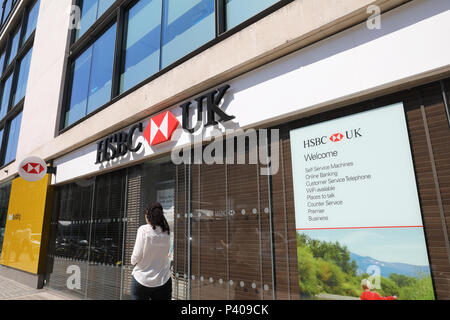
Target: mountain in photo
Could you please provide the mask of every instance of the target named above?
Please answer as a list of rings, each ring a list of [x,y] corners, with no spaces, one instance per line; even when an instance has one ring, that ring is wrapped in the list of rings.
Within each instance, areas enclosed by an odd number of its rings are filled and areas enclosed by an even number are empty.
[[[416,277],[419,275],[430,275],[429,266],[421,266],[402,263],[395,263],[380,261],[368,256],[364,257],[350,252],[350,258],[356,262],[358,266],[358,274],[366,273],[369,266],[374,265],[380,267],[381,276],[385,277],[389,277],[391,273],[401,274],[407,276]]]

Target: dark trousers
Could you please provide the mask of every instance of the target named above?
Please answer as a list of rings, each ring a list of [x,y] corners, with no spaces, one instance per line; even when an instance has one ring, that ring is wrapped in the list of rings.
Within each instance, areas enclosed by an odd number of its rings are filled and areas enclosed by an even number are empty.
[[[171,277],[164,285],[157,287],[147,287],[142,285],[136,281],[134,277],[132,277],[131,288],[131,296],[132,300],[171,300],[172,296],[172,282]]]

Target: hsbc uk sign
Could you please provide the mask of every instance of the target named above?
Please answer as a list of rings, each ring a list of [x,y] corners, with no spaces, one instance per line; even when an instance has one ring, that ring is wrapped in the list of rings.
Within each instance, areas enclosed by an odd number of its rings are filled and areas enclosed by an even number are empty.
[[[173,134],[180,124],[177,118],[170,111],[166,111],[158,115],[152,117],[147,124],[141,122],[132,126],[129,130],[116,133],[103,139],[97,143],[96,165],[124,156],[129,152],[137,153],[144,146],[140,142],[134,146],[133,139],[136,133],[142,134],[148,144],[152,147],[171,141]],[[205,127],[215,125],[221,122],[225,122],[236,118],[225,113],[219,106],[223,99],[225,94],[230,87],[228,84],[216,90],[210,91],[194,99],[197,109],[197,124],[203,124],[203,115],[204,107],[206,107],[206,120]],[[192,102],[183,103],[180,107],[182,110],[182,127],[186,132],[191,133],[196,130],[189,125],[189,118]],[[206,101],[206,106],[203,102]]]
[[[362,137],[361,128],[357,128],[357,129],[348,130],[343,133],[340,132],[334,133],[329,136],[316,137],[314,138],[308,139],[303,141],[304,149],[308,148],[324,145],[328,143],[328,142],[332,142],[334,143],[339,142],[345,139],[347,140],[356,139],[360,137]]]

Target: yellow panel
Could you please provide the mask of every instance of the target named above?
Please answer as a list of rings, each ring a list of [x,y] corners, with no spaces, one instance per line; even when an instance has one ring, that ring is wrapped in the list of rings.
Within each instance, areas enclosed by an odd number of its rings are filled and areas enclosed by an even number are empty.
[[[32,273],[38,275],[40,255],[42,257],[41,250],[42,234],[44,225],[47,194],[50,175],[46,175],[42,180],[35,182],[28,182],[20,178],[13,180],[12,185],[2,252],[0,264]]]

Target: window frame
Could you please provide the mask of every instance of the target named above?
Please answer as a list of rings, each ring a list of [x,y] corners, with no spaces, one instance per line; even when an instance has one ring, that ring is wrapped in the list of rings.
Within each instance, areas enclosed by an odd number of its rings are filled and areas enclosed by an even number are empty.
[[[3,27],[6,26],[12,15],[12,14],[16,9],[16,7],[20,1],[21,0],[11,0],[11,5],[11,6],[7,14],[5,16],[5,10],[4,10],[8,1],[10,1],[10,0],[0,0],[1,13],[0,14],[0,34],[3,30]]]
[[[124,41],[126,37],[127,26],[126,15],[128,9],[135,5],[139,0],[117,0],[76,40],[76,29],[70,31],[69,51],[69,55],[66,60],[66,69],[64,77],[63,94],[59,108],[60,112],[60,118],[56,125],[56,135],[60,135],[76,126],[111,105],[174,68],[202,52],[245,28],[268,15],[276,11],[295,0],[280,0],[253,16],[230,29],[226,31],[226,7],[225,0],[214,0],[215,4],[215,37],[189,53],[153,74],[148,76],[147,78],[121,93],[120,92],[120,78],[123,58],[125,53],[126,45]],[[117,23],[117,29],[115,54],[113,70],[112,89],[111,100],[72,124],[65,126],[65,116],[68,110],[72,88],[72,79],[73,77],[72,66],[73,61],[99,37],[113,21]],[[73,0],[73,4],[79,6],[83,0]],[[163,16],[161,13],[161,29],[163,24]]]
[[[94,35],[85,43],[83,47],[78,48],[75,52],[71,52],[70,56],[67,60],[67,68],[66,79],[64,85],[63,107],[59,121],[59,128],[64,128],[66,114],[69,110],[73,86],[75,61],[87,50],[106,32],[116,23],[118,22],[117,19],[108,19],[107,23],[103,24],[101,28],[96,29],[95,36]],[[115,91],[117,86],[117,77],[115,73],[117,70],[118,49],[117,38],[119,31],[119,26],[117,23],[116,26],[115,51],[113,62],[113,67],[111,91],[111,100],[114,96],[113,94]],[[79,123],[90,115],[96,113],[98,109],[103,108],[104,105],[85,115],[67,127],[68,128],[73,126]],[[90,73],[92,69],[92,65],[89,71]]]

